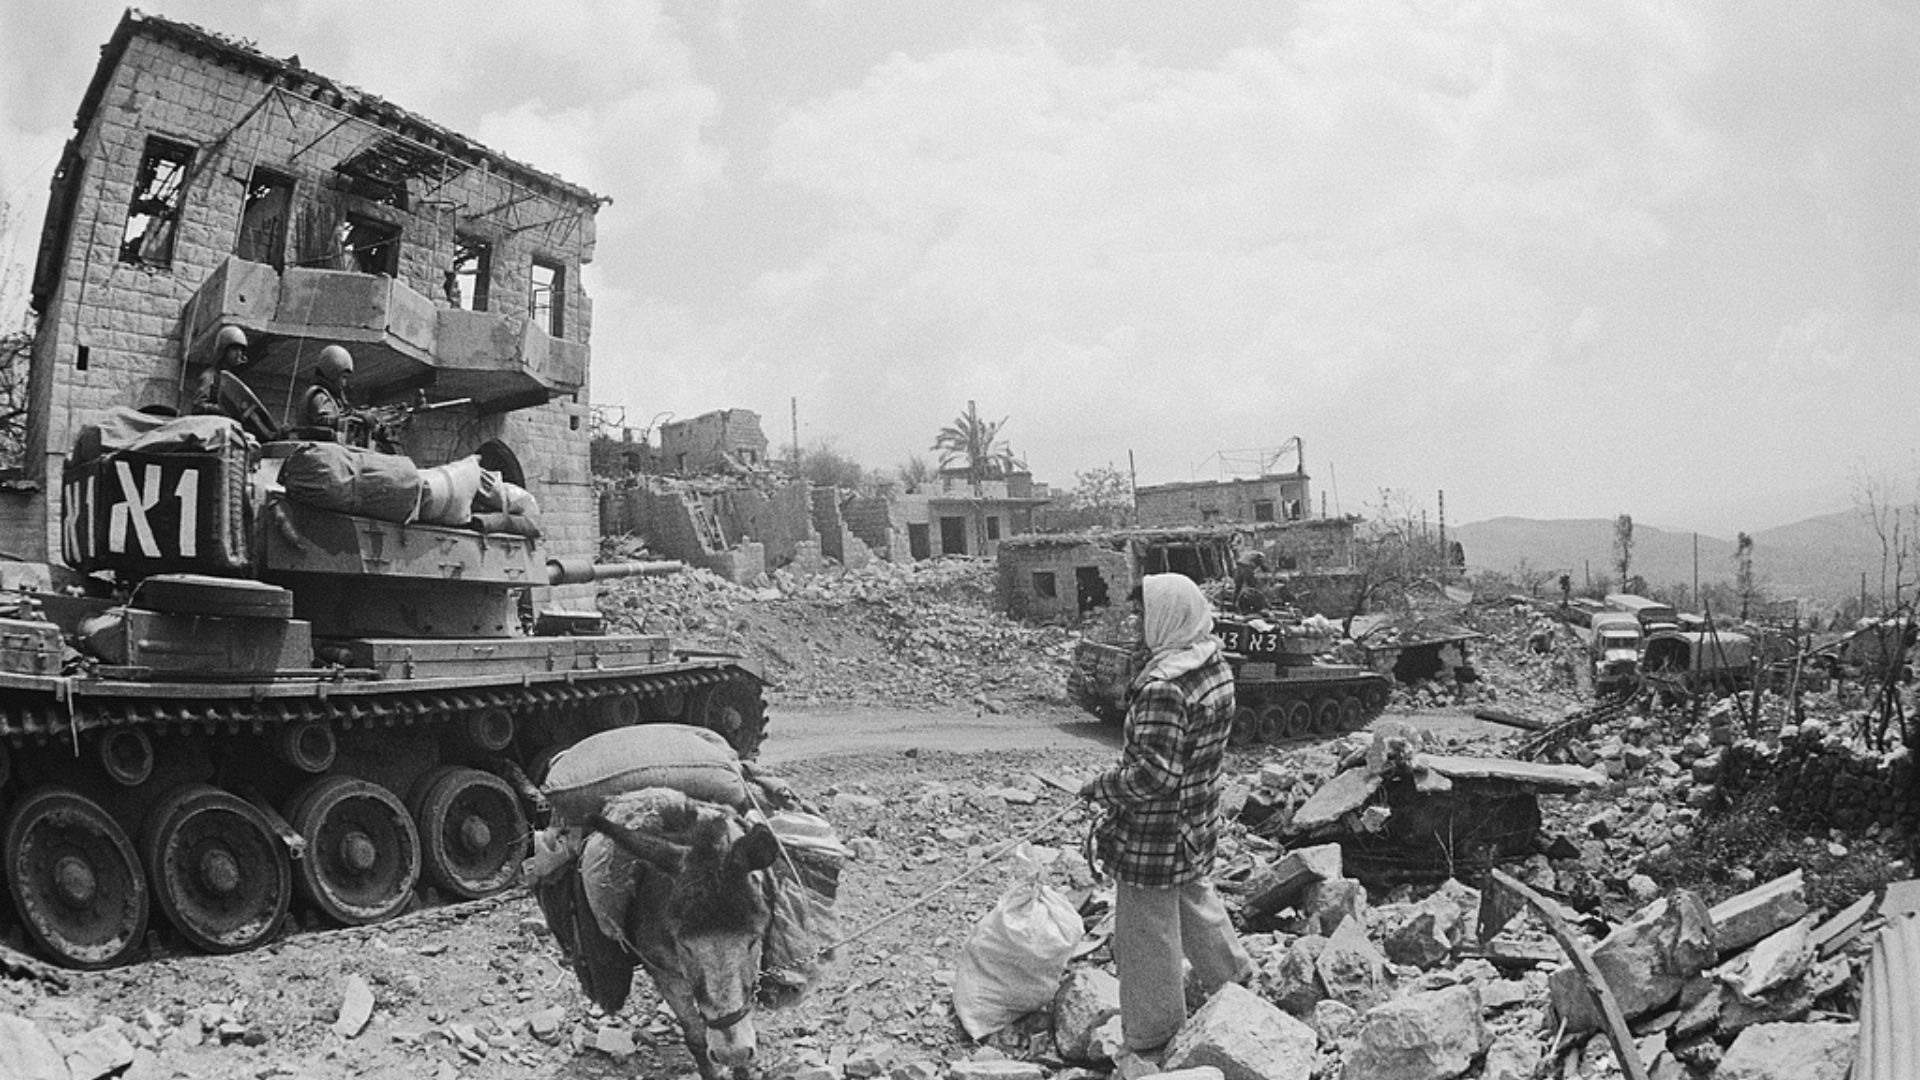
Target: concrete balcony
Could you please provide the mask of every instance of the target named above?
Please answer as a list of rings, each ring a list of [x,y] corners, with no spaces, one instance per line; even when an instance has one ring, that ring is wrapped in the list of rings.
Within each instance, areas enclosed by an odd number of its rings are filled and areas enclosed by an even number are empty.
[[[375,403],[425,389],[433,400],[469,399],[477,412],[488,413],[527,407],[576,391],[585,384],[588,350],[584,344],[553,339],[521,317],[443,308],[394,278],[355,272],[306,268],[276,269],[230,256],[205,280],[184,308],[187,366],[197,369],[213,361],[213,342],[221,326],[238,325],[248,333],[252,360],[247,381],[283,386],[304,382],[320,350],[331,343],[345,346],[354,355],[356,398]]]

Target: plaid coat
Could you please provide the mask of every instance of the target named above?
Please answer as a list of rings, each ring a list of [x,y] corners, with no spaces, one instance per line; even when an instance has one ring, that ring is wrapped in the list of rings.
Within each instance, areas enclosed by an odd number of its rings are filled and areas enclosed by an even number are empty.
[[[1221,767],[1236,705],[1232,671],[1217,648],[1211,660],[1170,679],[1144,679],[1137,683],[1125,723],[1123,752],[1118,763],[1089,780],[1080,793],[1107,812],[1090,836],[1093,859],[1118,881],[1133,886],[1168,887],[1200,880],[1211,870],[1217,846]]]

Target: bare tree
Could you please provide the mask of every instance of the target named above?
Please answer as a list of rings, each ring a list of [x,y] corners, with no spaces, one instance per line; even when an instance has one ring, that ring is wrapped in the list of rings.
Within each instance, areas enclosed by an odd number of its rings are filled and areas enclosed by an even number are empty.
[[[1614,565],[1617,569],[1622,588],[1626,588],[1631,578],[1632,551],[1634,542],[1633,529],[1633,520],[1629,514],[1623,513],[1617,517],[1614,526],[1614,538],[1613,543]]]
[[[26,423],[28,410],[27,385],[33,337],[32,331],[24,329],[0,335],[0,468],[14,468],[24,464]]]
[[[918,492],[932,477],[932,471],[926,459],[918,454],[910,454],[907,459],[896,467],[895,472],[905,491],[909,493]]]
[[[1876,748],[1885,749],[1889,730],[1897,727],[1902,745],[1915,749],[1920,733],[1909,721],[1900,688],[1908,676],[1907,659],[1916,639],[1917,603],[1920,599],[1920,478],[1916,478],[1914,492],[1908,501],[1902,503],[1883,479],[1862,479],[1856,494],[1856,506],[1880,540],[1881,556],[1878,618],[1866,630],[1871,634],[1873,663],[1862,669],[1873,698],[1866,735]]]
[[[1739,611],[1742,622],[1749,618],[1755,589],[1753,566],[1754,543],[1750,534],[1743,531],[1737,534],[1735,558],[1736,566],[1736,585],[1739,595]]]

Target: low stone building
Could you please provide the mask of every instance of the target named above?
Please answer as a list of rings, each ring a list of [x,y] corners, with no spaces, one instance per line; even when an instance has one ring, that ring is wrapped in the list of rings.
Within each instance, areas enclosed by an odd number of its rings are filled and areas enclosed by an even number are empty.
[[[1034,510],[1050,501],[1050,496],[1036,493],[1030,474],[1021,473],[972,483],[960,475],[943,473],[924,489],[913,492],[891,492],[853,499],[847,513],[855,531],[873,550],[896,562],[950,556],[995,558],[1003,540],[1032,532]]]
[[[1356,519],[1347,517],[1283,523],[1182,528],[1097,530],[1081,533],[1032,534],[1008,539],[997,547],[999,600],[1012,617],[1039,620],[1076,617],[1123,601],[1144,574],[1178,572],[1202,582],[1229,580],[1238,555],[1251,549],[1265,552],[1271,580],[1286,583],[1305,609],[1328,615],[1343,615],[1351,611],[1350,563]]]
[[[763,434],[759,415],[749,410],[736,408],[709,412],[685,421],[670,421],[661,424],[657,462],[664,471],[687,475],[750,470],[764,467],[768,462],[769,439]]]

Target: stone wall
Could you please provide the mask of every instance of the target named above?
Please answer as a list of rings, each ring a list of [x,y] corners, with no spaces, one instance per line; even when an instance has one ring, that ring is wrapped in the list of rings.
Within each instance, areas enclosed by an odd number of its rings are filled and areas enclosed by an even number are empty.
[[[1750,740],[1737,740],[1722,752],[1717,766],[1720,791],[1734,797],[1763,786],[1771,787],[1779,810],[1794,820],[1814,826],[1856,830],[1875,825],[1912,834],[1920,832],[1920,792],[1913,754],[1904,750],[1881,754],[1854,747],[1819,721],[1782,728],[1777,746]]]
[[[907,561],[906,548],[907,543],[904,531],[896,532],[890,499],[868,496],[854,496],[841,506],[841,516],[850,532],[865,544],[874,555],[894,561]]]
[[[779,568],[793,561],[800,543],[818,544],[820,538],[813,526],[808,483],[801,479],[776,485],[734,488],[719,493],[714,499],[723,531],[729,539],[749,538],[764,545],[764,562],[768,567]]]
[[[399,136],[373,119],[379,108],[348,112],[339,92],[300,93],[270,86],[266,69],[281,63],[223,46],[187,45],[162,20],[149,20],[129,36],[119,62],[100,82],[101,95],[69,150],[73,210],[64,247],[38,292],[44,294],[30,378],[29,471],[57,501],[60,463],[81,423],[108,407],[180,403],[184,387],[184,308],[201,283],[235,250],[244,201],[256,167],[281,173],[295,184],[285,236],[287,263],[312,262],[314,246],[350,213],[401,227],[396,278],[440,307],[456,229],[492,243],[488,311],[526,316],[535,257],[563,264],[563,339],[584,343],[590,336],[591,306],[577,279],[594,245],[594,206],[581,198],[530,188],[524,167],[482,168],[450,157],[428,200],[421,182],[408,211],[354,194],[334,166],[372,144]],[[526,467],[529,488],[540,502],[549,548],[556,554],[591,553],[597,532],[586,477],[588,435],[579,404],[556,402],[499,417],[435,416],[418,430],[426,466],[463,456],[491,437],[507,440]],[[119,247],[150,135],[194,147],[194,155],[180,201],[170,260],[144,264],[123,261]],[[20,554],[58,558],[58,513],[47,513],[37,551]],[[282,64],[277,81],[299,82]]]

